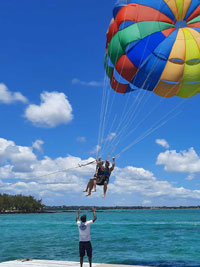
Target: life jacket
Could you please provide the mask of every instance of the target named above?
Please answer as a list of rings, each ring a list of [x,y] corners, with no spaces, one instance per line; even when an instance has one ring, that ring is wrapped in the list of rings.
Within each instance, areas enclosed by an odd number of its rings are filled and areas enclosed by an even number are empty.
[[[97,175],[99,176],[104,175],[104,171],[99,167],[98,166]]]
[[[111,173],[110,172],[110,168],[108,167],[106,168],[105,168],[104,172],[104,176],[107,178],[109,178]]]
[[[104,174],[104,170],[102,170],[99,166],[97,170],[96,181],[97,185],[103,185],[104,181],[104,176],[105,178]]]

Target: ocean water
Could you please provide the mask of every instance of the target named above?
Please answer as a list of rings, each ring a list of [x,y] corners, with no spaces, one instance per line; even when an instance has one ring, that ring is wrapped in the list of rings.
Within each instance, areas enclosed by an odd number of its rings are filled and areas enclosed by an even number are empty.
[[[135,265],[173,267],[200,267],[200,210],[132,210],[130,211],[115,211],[97,212],[97,221],[91,226],[91,230],[93,250],[93,262]],[[78,246],[78,229],[75,221],[76,213],[70,212],[68,213],[42,214],[22,214],[0,215],[0,262],[23,258],[45,259],[73,261],[79,261]],[[93,217],[91,212],[87,213],[88,219]]]

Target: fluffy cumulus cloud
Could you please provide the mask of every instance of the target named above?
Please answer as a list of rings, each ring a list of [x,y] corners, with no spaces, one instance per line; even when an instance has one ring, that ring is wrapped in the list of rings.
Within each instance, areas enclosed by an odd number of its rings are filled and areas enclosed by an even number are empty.
[[[169,148],[169,146],[168,142],[164,139],[156,139],[156,143],[161,146],[167,149]]]
[[[84,161],[77,157],[70,156],[64,157],[59,157],[55,159],[45,156],[40,160],[38,160],[31,147],[24,147],[16,145],[14,142],[1,138],[0,141],[0,175],[1,179],[0,184],[0,192],[6,192],[14,194],[29,194],[45,199],[52,195],[54,200],[58,196],[63,196],[68,193],[72,195],[76,193],[80,194],[85,186],[88,178],[92,176],[95,171],[95,165],[92,164],[81,167],[89,162],[93,162],[95,158],[89,158]]]
[[[123,168],[116,167],[112,175],[108,188],[108,194],[106,199],[102,200],[102,187],[97,187],[97,193],[93,194],[88,200],[82,192],[85,187],[90,177],[92,177],[95,171],[95,164],[84,165],[95,161],[92,157],[85,160],[69,155],[66,157],[60,157],[53,159],[47,156],[43,156],[40,160],[34,153],[32,147],[19,146],[12,141],[0,138],[0,193],[4,192],[12,194],[19,194],[32,195],[38,198],[42,198],[44,203],[58,204],[95,205],[117,205],[115,204],[125,205],[129,204],[134,205],[137,203],[141,205],[168,205],[171,203],[178,205],[182,203],[188,204],[194,201],[199,202],[200,198],[200,190],[192,190],[181,187],[177,187],[167,181],[163,181],[157,178],[151,171],[131,166]]]
[[[18,172],[23,173],[28,173],[32,171],[32,164],[36,161],[36,157],[32,151],[32,148],[27,147],[23,146],[18,146],[12,141],[7,140],[2,138],[0,138],[0,166],[2,165],[0,175],[1,178],[16,177],[18,176],[16,176]]]
[[[150,205],[152,202],[155,205],[160,205],[160,203],[164,203],[164,205],[169,205],[169,203],[180,203],[183,201],[188,200],[195,199],[199,201],[200,197],[200,190],[190,190],[183,187],[176,187],[167,181],[162,181],[155,177],[153,173],[149,171],[142,168],[138,168],[129,166],[121,169],[116,167],[115,174],[115,179],[114,183],[110,186],[113,193],[123,195],[131,195],[139,197],[144,200],[140,203],[144,205]]]
[[[167,171],[171,172],[190,173],[196,173],[200,172],[200,158],[199,156],[194,149],[195,148],[191,148],[187,151],[182,151],[178,152],[175,150],[168,150],[158,155],[156,164],[159,165],[164,165],[164,169]],[[188,178],[191,179],[192,175]]]
[[[25,112],[25,117],[30,121],[36,126],[41,127],[55,127],[61,124],[66,124],[73,120],[73,116],[72,111],[72,107],[65,94],[64,93],[54,92],[45,92],[41,94],[41,104],[39,105],[32,104],[28,106]]]
[[[75,77],[72,81],[72,84],[77,85],[87,86],[92,87],[99,87],[103,86],[103,83],[102,82],[94,81],[90,81],[88,82],[82,81],[76,78]]]
[[[19,92],[13,92],[9,91],[6,85],[2,83],[0,83],[0,102],[1,102],[5,104],[10,104],[14,102],[18,102],[27,103],[28,101],[26,97],[24,96]]]

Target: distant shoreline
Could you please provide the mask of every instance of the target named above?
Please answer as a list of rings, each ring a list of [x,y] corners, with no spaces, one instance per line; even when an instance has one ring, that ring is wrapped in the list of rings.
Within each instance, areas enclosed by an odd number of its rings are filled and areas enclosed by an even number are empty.
[[[157,207],[151,206],[153,207],[133,206],[123,206],[107,207],[99,206],[101,207],[96,207],[96,211],[99,212],[107,212],[111,211],[115,212],[119,211],[136,210],[184,210],[188,209],[193,210],[200,209],[200,206],[179,206],[169,207],[165,206]],[[62,213],[77,212],[78,209],[89,211],[92,209],[92,206],[68,206],[70,207],[62,206],[45,206],[45,207],[42,211],[34,212],[27,212],[12,210],[14,211],[7,210],[3,212],[0,212],[0,214],[41,214],[58,213]]]
[[[96,206],[96,211],[116,211],[121,210],[119,211],[126,210],[159,210],[178,209],[200,209],[200,206]],[[45,206],[44,210],[51,212],[52,211],[60,211],[71,212],[76,211],[80,208],[82,210],[90,210],[94,207],[92,206],[51,206]]]

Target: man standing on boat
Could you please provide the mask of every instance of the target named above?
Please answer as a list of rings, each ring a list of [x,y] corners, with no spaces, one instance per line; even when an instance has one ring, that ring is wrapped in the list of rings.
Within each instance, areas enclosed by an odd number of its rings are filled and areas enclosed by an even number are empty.
[[[84,266],[83,265],[83,259],[85,255],[85,250],[87,253],[90,267],[92,267],[92,249],[91,240],[90,229],[90,225],[94,223],[95,222],[97,218],[96,215],[96,211],[94,207],[93,209],[93,219],[88,221],[86,215],[82,215],[79,221],[79,216],[81,212],[81,210],[79,209],[76,217],[76,221],[79,229],[79,244],[80,262],[80,267]]]

